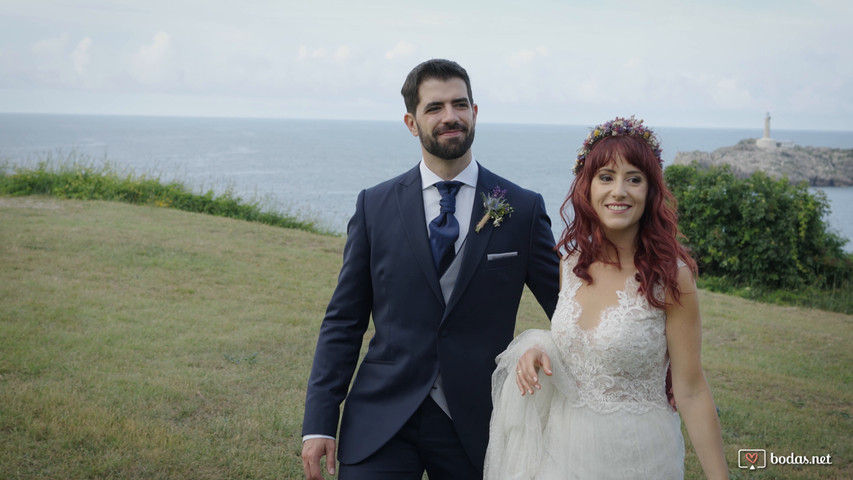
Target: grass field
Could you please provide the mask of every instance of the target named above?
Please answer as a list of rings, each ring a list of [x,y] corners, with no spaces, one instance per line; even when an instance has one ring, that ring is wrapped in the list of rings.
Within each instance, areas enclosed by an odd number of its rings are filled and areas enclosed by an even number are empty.
[[[62,200],[32,196],[0,200],[0,479],[300,479],[300,428],[306,382],[320,322],[340,267],[343,238],[169,209],[108,202]],[[853,316],[799,308],[773,306],[702,291],[705,368],[718,405],[732,479],[853,479],[851,436],[853,432]],[[832,466],[771,466],[754,472],[738,469],[738,449],[763,449],[776,455],[831,455]],[[519,315],[519,329],[548,326],[546,319],[527,293]],[[701,471],[688,443],[687,478],[701,478]]]

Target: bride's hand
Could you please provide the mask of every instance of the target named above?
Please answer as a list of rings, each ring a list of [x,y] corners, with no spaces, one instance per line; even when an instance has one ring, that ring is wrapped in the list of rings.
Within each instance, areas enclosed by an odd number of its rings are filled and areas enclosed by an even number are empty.
[[[541,389],[539,382],[538,373],[540,366],[545,374],[549,376],[553,375],[550,359],[546,352],[538,348],[529,348],[522,356],[517,363],[516,370],[516,382],[523,397],[526,394],[534,394],[535,390]]]

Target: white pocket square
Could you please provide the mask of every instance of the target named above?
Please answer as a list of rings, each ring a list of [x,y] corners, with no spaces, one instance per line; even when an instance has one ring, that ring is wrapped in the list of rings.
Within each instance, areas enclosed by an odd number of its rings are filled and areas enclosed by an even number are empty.
[[[514,251],[512,252],[499,253],[489,254],[487,256],[487,261],[489,261],[496,260],[504,258],[514,257],[518,255],[518,251]]]

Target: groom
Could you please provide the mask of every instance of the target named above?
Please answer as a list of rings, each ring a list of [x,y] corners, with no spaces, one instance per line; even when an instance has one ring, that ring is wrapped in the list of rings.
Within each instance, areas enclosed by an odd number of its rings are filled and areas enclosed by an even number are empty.
[[[553,250],[554,240],[542,197],[488,171],[473,160],[472,150],[478,106],[474,104],[467,72],[454,61],[430,60],[412,69],[401,89],[407,110],[404,120],[412,135],[420,138],[423,160],[403,175],[360,192],[350,223],[339,280],[322,323],[308,385],[303,430],[303,464],[307,479],[322,479],[321,457],[325,456],[328,472],[334,474],[340,404],[346,399],[337,445],[341,480],[420,480],[425,469],[432,479],[481,479],[491,412],[490,383],[496,357],[512,339],[522,289],[526,283],[550,318],[556,305],[558,290],[558,258]],[[351,381],[371,316],[375,331],[351,387]],[[493,204],[504,205],[487,212],[483,195]]]

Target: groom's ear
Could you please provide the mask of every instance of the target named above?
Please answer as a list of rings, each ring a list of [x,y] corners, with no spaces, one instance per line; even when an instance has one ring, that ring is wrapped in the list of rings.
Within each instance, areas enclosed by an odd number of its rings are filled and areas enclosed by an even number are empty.
[[[414,116],[414,114],[407,112],[404,117],[404,122],[411,133],[415,137],[419,136],[418,126]]]

